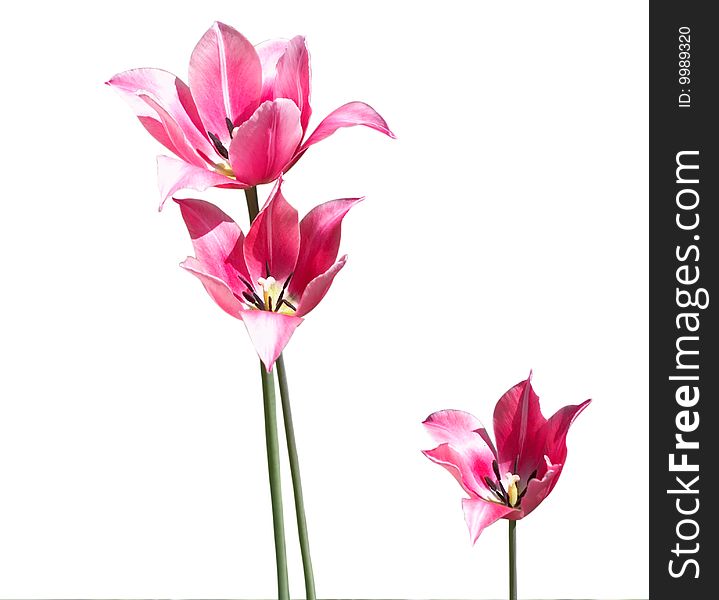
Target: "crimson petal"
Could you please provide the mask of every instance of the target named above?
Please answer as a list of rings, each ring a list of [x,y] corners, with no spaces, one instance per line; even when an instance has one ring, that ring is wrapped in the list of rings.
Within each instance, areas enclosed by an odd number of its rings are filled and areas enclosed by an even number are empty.
[[[300,236],[297,211],[286,201],[281,192],[281,180],[278,180],[268,200],[253,222],[244,242],[244,256],[251,282],[255,284],[258,278],[267,276],[267,272],[279,282],[283,282],[294,271],[300,244]]]
[[[290,287],[290,294],[294,297],[300,297],[308,283],[328,270],[336,260],[341,238],[341,228],[342,220],[352,207],[362,200],[362,198],[350,198],[329,201],[315,207],[300,221],[300,245],[295,272]]]

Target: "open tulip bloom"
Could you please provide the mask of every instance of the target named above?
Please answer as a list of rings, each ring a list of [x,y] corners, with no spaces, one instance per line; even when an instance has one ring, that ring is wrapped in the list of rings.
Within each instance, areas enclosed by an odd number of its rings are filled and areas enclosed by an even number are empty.
[[[125,98],[146,130],[177,157],[158,156],[158,176],[162,202],[179,190],[188,188],[201,191],[211,187],[237,188],[244,189],[273,181],[294,164],[310,146],[326,138],[342,127],[363,125],[394,137],[383,118],[367,104],[357,101],[348,103],[331,112],[305,140],[311,113],[309,56],[303,37],[270,40],[254,46],[241,34],[230,26],[216,22],[202,37],[192,52],[189,68],[189,85],[169,72],[154,68],[134,69],[117,74],[107,82]]]
[[[429,459],[445,468],[452,474],[469,497],[463,499],[462,504],[472,543],[476,542],[483,529],[500,519],[508,519],[510,526],[510,598],[516,599],[516,575],[515,532],[516,521],[528,515],[551,493],[559,478],[567,457],[566,436],[570,426],[576,417],[591,401],[563,407],[547,420],[542,414],[538,397],[531,386],[531,373],[529,378],[512,387],[497,402],[494,412],[494,425],[495,445],[480,421],[469,413],[457,410],[442,410],[432,414],[422,423],[439,446],[423,452]]]
[[[333,200],[315,207],[299,222],[297,212],[284,198],[281,191],[281,180],[278,180],[267,202],[252,223],[246,237],[235,222],[214,204],[194,199],[177,199],[195,251],[195,257],[189,257],[180,265],[199,279],[211,297],[225,312],[244,322],[252,342],[267,370],[271,371],[275,362],[304,316],[314,309],[328,291],[335,276],[345,265],[346,255],[337,259],[343,217],[362,198],[353,198]]]

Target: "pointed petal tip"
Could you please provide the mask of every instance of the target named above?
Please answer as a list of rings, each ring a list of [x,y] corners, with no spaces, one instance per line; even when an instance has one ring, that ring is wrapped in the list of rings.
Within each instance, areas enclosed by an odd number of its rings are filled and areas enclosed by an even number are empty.
[[[115,87],[117,84],[117,80],[123,76],[123,74],[127,73],[129,71],[124,71],[126,72],[115,73],[117,74],[112,75],[109,79],[104,82],[106,86],[107,85],[111,87]]]
[[[234,30],[234,28],[216,19],[208,29],[209,32],[209,30],[213,30],[217,32],[221,32],[221,28],[225,28],[229,29]]]
[[[576,412],[572,421],[592,402],[592,398],[586,400],[579,404]]]
[[[195,257],[188,256],[188,257],[179,263],[179,266],[185,270],[191,271],[190,265],[187,263],[192,261]]]
[[[191,199],[185,198],[178,198],[173,196],[170,198],[166,198],[162,200],[158,209],[158,212],[161,212],[164,206],[168,199],[170,199],[181,208],[180,209],[181,211],[185,202],[186,201]]]
[[[241,312],[240,317],[244,323],[252,343],[267,371],[271,372],[275,362],[286,346],[295,330],[304,320],[300,317],[270,313],[266,311],[246,310]]]
[[[442,412],[442,410],[438,411],[435,411],[427,416],[421,423],[423,425],[429,425],[434,419],[435,415],[436,415]]]

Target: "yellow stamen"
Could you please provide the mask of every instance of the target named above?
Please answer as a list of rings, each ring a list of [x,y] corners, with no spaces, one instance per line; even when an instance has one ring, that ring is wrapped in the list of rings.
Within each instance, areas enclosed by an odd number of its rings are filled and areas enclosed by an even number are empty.
[[[235,178],[235,175],[233,171],[230,166],[224,163],[214,163],[214,167],[217,172],[221,174],[231,178]]]

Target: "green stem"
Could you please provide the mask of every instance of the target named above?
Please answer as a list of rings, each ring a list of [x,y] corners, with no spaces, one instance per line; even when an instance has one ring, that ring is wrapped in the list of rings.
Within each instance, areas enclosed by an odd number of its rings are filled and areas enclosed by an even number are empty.
[[[249,216],[250,222],[251,224],[253,222],[259,212],[259,208],[257,190],[256,186],[244,189],[245,192]]]
[[[288,452],[291,472],[298,530],[303,566],[306,594],[306,600],[315,600],[316,596],[314,579],[304,505],[299,462],[294,431],[286,373],[282,353],[275,363],[277,370]]]
[[[509,526],[509,600],[517,600],[517,580],[516,557],[516,520],[508,520]]]
[[[264,365],[260,361],[262,380],[266,441],[273,521],[279,600],[290,600],[284,527],[281,486],[280,462],[274,381],[272,374],[267,372]]]

